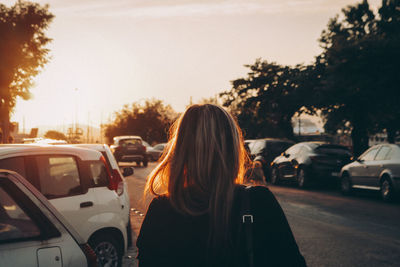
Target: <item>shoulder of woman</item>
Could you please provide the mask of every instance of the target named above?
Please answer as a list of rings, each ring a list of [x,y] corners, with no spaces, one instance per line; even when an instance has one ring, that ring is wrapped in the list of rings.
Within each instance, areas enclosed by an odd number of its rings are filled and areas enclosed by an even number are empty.
[[[238,185],[237,191],[238,190],[245,190],[245,188],[250,191],[251,195],[258,195],[262,196],[263,195],[267,197],[268,196],[273,196],[272,192],[267,188],[269,187],[263,186],[254,186]]]
[[[152,200],[150,204],[150,206],[154,207],[155,206],[161,206],[169,204],[169,197],[165,195],[161,195],[159,196],[155,196]]]
[[[272,192],[265,186],[252,186],[249,188],[251,196],[255,198],[270,199],[275,199],[275,198]]]

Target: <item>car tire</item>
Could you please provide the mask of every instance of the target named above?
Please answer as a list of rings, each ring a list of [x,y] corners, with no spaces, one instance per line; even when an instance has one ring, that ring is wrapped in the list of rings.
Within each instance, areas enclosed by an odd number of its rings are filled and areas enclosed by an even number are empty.
[[[342,175],[340,185],[340,189],[342,194],[345,195],[351,195],[352,193],[352,186],[349,175],[346,173]]]
[[[148,165],[148,160],[146,160],[142,162],[144,167],[147,167]]]
[[[299,188],[307,188],[308,184],[308,175],[304,168],[299,168],[296,179],[297,179],[297,184]]]
[[[393,201],[394,197],[394,189],[392,184],[389,178],[383,178],[382,183],[381,181],[380,191],[382,199],[386,202],[390,202]]]
[[[278,185],[280,182],[279,171],[277,167],[273,167],[271,171],[270,182],[275,185]]]
[[[92,237],[89,241],[90,246],[92,247],[96,254],[97,258],[97,263],[99,267],[107,266],[120,267],[122,266],[122,259],[123,253],[121,245],[119,244],[113,236],[107,233],[102,233]]]

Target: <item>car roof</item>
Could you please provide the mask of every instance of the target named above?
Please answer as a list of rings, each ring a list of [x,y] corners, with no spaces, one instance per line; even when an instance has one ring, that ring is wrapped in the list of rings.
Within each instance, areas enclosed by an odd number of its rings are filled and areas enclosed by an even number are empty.
[[[99,151],[104,151],[106,150],[105,146],[107,145],[104,144],[73,144],[69,146],[74,147],[79,147],[93,149]]]
[[[73,147],[65,145],[49,145],[27,144],[2,144],[0,147],[0,158],[7,158],[13,156],[19,156],[37,154],[72,154],[79,157],[84,160],[97,160],[101,157],[101,153],[97,151],[91,149],[78,147]]]
[[[116,136],[112,139],[115,140],[130,139],[138,139],[142,140],[143,139],[139,136],[130,136],[126,135],[128,136]]]

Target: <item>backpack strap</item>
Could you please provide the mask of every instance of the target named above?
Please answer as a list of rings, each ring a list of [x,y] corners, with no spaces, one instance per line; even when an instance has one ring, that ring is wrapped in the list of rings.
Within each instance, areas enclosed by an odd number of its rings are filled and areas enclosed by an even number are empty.
[[[254,267],[254,261],[253,238],[253,226],[254,218],[251,211],[250,206],[250,190],[251,186],[246,186],[243,190],[242,196],[241,207],[241,215],[242,225],[244,232],[245,244],[247,260],[249,265],[248,266],[250,267]]]

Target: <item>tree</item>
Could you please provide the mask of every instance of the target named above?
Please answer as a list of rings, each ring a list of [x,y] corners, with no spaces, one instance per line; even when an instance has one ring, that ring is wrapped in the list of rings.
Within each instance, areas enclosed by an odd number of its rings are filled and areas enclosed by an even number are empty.
[[[306,101],[305,94],[305,88],[302,84],[305,79],[308,68],[300,65],[293,67],[283,66],[258,59],[253,65],[244,65],[251,70],[246,78],[235,79],[232,83],[232,89],[220,94],[223,101],[223,105],[229,108],[232,113],[237,117],[239,124],[245,132],[246,138],[271,137],[285,137],[291,139],[293,138],[293,129],[291,121],[294,114],[300,110]]]
[[[392,132],[398,130],[398,126],[400,111],[398,104],[400,100],[399,84],[400,80],[399,71],[400,67],[399,18],[399,1],[383,1],[378,17],[370,8],[368,2],[364,0],[362,3],[344,8],[342,18],[336,17],[330,20],[327,29],[322,32],[320,42],[323,52],[317,59],[314,68],[321,75],[315,75],[314,98],[311,109],[321,109],[326,118],[325,130],[333,132],[339,129],[348,128],[350,124],[354,152],[357,156],[368,147],[368,134],[386,130]]]
[[[167,140],[169,128],[177,117],[177,115],[170,105],[164,105],[161,100],[152,99],[150,100],[146,100],[144,104],[136,102],[129,106],[124,106],[123,109],[115,114],[115,120],[111,123],[105,126],[105,135],[110,141],[114,136],[123,135],[136,135],[140,136],[149,143],[158,142],[164,142]]]
[[[9,134],[9,127],[10,114],[13,110],[18,96],[26,100],[30,98],[30,89],[33,84],[33,78],[39,73],[41,69],[49,60],[48,55],[49,51],[45,46],[52,40],[46,36],[45,31],[54,17],[48,10],[48,5],[42,6],[36,3],[19,1],[9,8],[0,3],[0,106],[0,126],[3,132],[2,141],[6,144]]]
[[[46,132],[44,136],[46,138],[58,140],[67,140],[67,137],[62,133],[54,130],[50,130]]]

